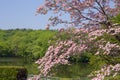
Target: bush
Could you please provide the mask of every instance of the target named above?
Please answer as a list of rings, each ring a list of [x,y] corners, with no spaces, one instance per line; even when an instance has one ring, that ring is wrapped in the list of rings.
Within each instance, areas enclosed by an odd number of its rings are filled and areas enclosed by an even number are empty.
[[[15,66],[8,66],[10,67],[6,66],[0,66],[0,80],[26,80],[27,78],[27,69],[23,67]]]

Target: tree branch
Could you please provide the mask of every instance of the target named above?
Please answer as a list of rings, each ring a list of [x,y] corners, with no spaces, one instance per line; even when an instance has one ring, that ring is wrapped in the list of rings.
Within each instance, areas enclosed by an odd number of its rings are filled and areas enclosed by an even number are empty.
[[[102,6],[98,0],[95,0],[95,1],[98,5],[103,13],[106,17],[107,21],[109,19],[108,16],[105,11],[103,6]]]

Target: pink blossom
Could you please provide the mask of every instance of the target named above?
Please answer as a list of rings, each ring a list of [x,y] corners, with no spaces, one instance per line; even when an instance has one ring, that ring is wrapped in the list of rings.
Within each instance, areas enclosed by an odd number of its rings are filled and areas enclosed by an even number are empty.
[[[98,27],[102,26],[99,24],[104,21],[107,22],[109,22],[109,19],[111,19],[111,16],[115,16],[115,15],[119,14],[120,10],[120,4],[119,0],[44,0],[44,4],[40,6],[37,10],[37,13],[43,14],[47,14],[48,11],[54,12],[54,14],[60,15],[61,13],[65,13],[61,15],[64,15],[66,13],[70,15],[70,21],[68,20],[66,24],[71,23],[72,26],[72,24],[76,25],[75,27],[80,25],[84,25],[82,27],[86,25],[89,25],[86,27],[96,26],[100,26]],[[115,4],[113,6],[115,7],[111,7],[111,3]],[[54,24],[54,21],[51,20],[51,24]],[[57,22],[59,23],[55,23],[57,24],[61,24],[61,22]],[[60,18],[57,19],[60,19],[62,17],[60,16],[58,16],[58,17],[61,17]],[[89,23],[84,23],[87,22]],[[104,8],[103,6],[104,4]],[[54,17],[57,17],[57,16],[56,16]]]
[[[75,50],[79,52],[81,52],[87,48],[85,48],[86,46],[85,45],[77,46],[76,43],[73,42],[73,41],[67,40],[69,41],[59,41],[61,42],[57,43],[57,46],[53,46],[55,47],[51,46],[49,47],[48,50],[43,58],[38,60],[36,63],[40,64],[39,68],[42,74],[47,75],[51,68],[56,64],[68,64],[68,60],[66,59],[70,56],[68,55],[74,55],[74,50],[72,49],[79,48]],[[61,53],[61,49],[63,49],[62,51]],[[66,46],[66,47],[63,46],[67,45]]]
[[[44,57],[43,57],[37,61],[35,62],[39,64],[39,68],[42,75],[43,74],[45,77],[51,70],[51,68],[57,64],[69,64],[69,60],[68,62],[69,57],[75,55],[79,55],[85,52],[83,51],[87,51],[86,52],[94,48],[94,45],[96,49],[97,47],[96,53],[92,53],[96,55],[96,56],[100,54],[106,55],[117,54],[119,53],[115,50],[117,49],[120,50],[120,46],[116,43],[114,43],[104,40],[103,38],[97,41],[94,41],[97,37],[105,35],[103,34],[105,33],[110,35],[114,35],[120,33],[120,28],[113,28],[109,29],[91,29],[93,30],[89,29],[70,29],[66,30],[67,35],[72,34],[70,38],[65,40],[58,39],[55,44],[51,45],[48,49]],[[115,71],[117,71],[115,72],[120,71],[120,69],[119,64],[115,64],[117,65],[114,65],[114,67],[111,65],[110,65],[106,67],[101,69],[100,71],[96,71],[96,76],[98,76],[92,79],[94,80],[103,80],[105,76],[109,75],[111,74],[111,70]],[[103,72],[103,74],[100,74],[100,72]],[[114,77],[116,75],[115,73]],[[113,52],[114,50],[114,54]]]
[[[95,76],[91,79],[94,80],[104,80],[105,77],[110,75],[113,74],[113,77],[118,74],[118,71],[120,71],[120,64],[115,64],[117,65],[112,66],[114,65],[109,65],[102,68],[100,69],[102,70],[95,71],[95,73],[94,74],[96,75],[91,74],[91,75],[88,76]],[[113,71],[115,71],[114,75],[113,72]],[[117,72],[116,70],[117,68]]]

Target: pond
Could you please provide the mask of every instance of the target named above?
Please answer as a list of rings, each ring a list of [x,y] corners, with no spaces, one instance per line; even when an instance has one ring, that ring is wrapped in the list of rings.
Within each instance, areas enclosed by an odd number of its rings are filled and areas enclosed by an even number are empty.
[[[90,80],[90,79],[86,77],[76,78],[66,78],[54,77],[41,77],[38,79],[43,80]],[[30,78],[29,76],[28,80],[38,80],[37,76],[36,78]]]
[[[38,66],[38,65],[33,62],[29,63],[23,61],[25,60],[23,58],[15,57],[0,57],[0,66],[22,66],[26,68],[27,68],[28,72],[28,74],[38,74],[39,73]]]
[[[20,66],[24,65],[23,62],[22,58],[12,57],[0,57],[0,66]]]
[[[53,68],[51,72],[52,73],[56,74],[54,75],[58,77],[72,78],[80,78],[78,77],[82,78],[86,78],[91,72],[93,70],[90,66],[90,65],[83,63],[78,64],[76,63],[77,64],[65,65],[59,65]]]
[[[52,76],[54,77],[42,77],[42,79],[40,80],[89,80],[86,76],[90,73],[92,69],[86,64],[82,64],[82,63],[80,64],[65,65],[60,65],[56,66],[52,69],[51,73],[52,73],[56,74]],[[24,63],[23,59],[22,58],[12,57],[3,57],[1,58],[0,56],[0,66],[23,66],[27,68],[29,77],[31,76],[29,75],[33,75],[31,74],[35,75],[39,74],[38,65],[33,62],[31,63]]]

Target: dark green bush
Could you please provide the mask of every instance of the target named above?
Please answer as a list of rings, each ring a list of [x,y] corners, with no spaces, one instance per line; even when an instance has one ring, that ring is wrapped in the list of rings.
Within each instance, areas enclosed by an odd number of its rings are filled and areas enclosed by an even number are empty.
[[[27,78],[27,69],[23,67],[15,66],[0,66],[0,80],[26,80]]]

